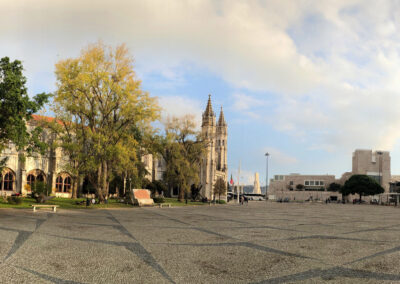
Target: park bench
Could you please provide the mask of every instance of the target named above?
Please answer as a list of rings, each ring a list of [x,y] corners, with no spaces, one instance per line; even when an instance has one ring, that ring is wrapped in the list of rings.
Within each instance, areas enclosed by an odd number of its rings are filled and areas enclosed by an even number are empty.
[[[159,208],[166,207],[171,207],[171,204],[169,203],[158,203]]]
[[[30,205],[33,207],[33,212],[36,212],[36,208],[52,208],[54,213],[55,211],[56,213],[56,208],[60,206],[57,205],[53,205],[43,204],[34,204]]]

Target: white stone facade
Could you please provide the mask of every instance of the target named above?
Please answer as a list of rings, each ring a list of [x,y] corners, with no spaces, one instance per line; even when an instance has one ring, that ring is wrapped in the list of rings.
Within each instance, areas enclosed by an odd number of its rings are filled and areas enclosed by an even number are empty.
[[[8,148],[4,150],[0,157],[0,159],[7,157],[8,159],[2,174],[2,180],[0,187],[3,194],[10,195],[13,193],[20,193],[24,195],[30,192],[31,185],[36,181],[43,181],[50,187],[56,196],[65,197],[71,196],[72,182],[71,176],[66,170],[66,166],[68,160],[60,148],[47,151],[44,155],[34,154],[31,156],[25,156],[25,160],[22,159],[23,153],[17,151],[14,145],[10,144]],[[51,120],[52,118],[35,115],[33,115],[32,120],[27,123],[28,131],[37,125],[38,121],[43,120]],[[53,141],[55,137],[45,130],[42,135],[42,139],[49,143]]]
[[[214,199],[213,188],[218,178],[222,178],[227,184],[227,175],[228,171],[227,162],[227,125],[224,118],[222,107],[219,116],[218,123],[216,123],[216,116],[212,109],[211,96],[209,96],[207,105],[202,117],[202,121],[201,130],[207,142],[207,150],[201,162],[200,178],[201,190],[201,195],[210,200]],[[224,196],[225,200],[226,196]]]

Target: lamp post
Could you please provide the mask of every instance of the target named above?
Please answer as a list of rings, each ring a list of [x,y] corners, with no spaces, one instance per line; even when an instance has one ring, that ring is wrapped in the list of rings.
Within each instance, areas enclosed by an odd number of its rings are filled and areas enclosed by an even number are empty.
[[[266,190],[265,195],[267,201],[268,195],[267,196],[268,187],[268,159],[270,155],[268,152],[266,154],[265,152],[266,160]]]
[[[238,179],[237,192],[237,202],[239,205],[240,201],[239,202],[240,194],[240,171],[241,161],[239,161],[238,175]]]

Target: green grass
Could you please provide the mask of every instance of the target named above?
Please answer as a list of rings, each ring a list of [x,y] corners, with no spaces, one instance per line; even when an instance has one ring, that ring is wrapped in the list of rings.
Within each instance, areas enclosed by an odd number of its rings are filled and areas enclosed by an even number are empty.
[[[132,205],[120,203],[115,199],[110,199],[108,204],[95,204],[88,207],[84,205],[79,205],[75,203],[87,200],[84,198],[73,199],[67,198],[54,198],[44,203],[51,205],[59,205],[59,208],[66,209],[83,209],[106,208],[132,208]],[[0,199],[0,208],[31,208],[30,204],[36,204],[36,200],[32,198],[24,197],[23,202],[19,205],[4,203],[2,199]]]
[[[91,205],[87,207],[84,205],[78,205],[75,203],[82,201],[86,201],[86,198],[69,199],[71,198],[54,198],[44,203],[51,205],[58,205],[62,209],[85,209],[108,208],[131,208],[134,206],[127,204],[118,202],[118,199],[109,199],[108,204],[97,204]],[[36,200],[32,198],[24,197],[21,204],[17,205],[13,204],[4,203],[0,197],[0,208],[31,208],[30,204],[36,204]],[[180,202],[175,198],[164,198],[164,203],[169,203],[173,206],[183,206],[200,205],[205,204],[201,202],[194,202],[188,201],[188,205],[184,202]]]
[[[173,206],[182,206],[199,205],[204,205],[204,203],[200,202],[193,202],[189,200],[188,199],[188,203],[178,201],[177,198],[164,198],[164,203],[170,203],[172,207]]]

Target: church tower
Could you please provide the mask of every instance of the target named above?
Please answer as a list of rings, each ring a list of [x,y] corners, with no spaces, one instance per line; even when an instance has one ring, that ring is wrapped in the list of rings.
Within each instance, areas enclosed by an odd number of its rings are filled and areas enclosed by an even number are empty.
[[[211,96],[210,94],[209,96],[206,108],[202,116],[202,132],[207,144],[207,150],[201,162],[200,177],[201,191],[201,195],[210,200],[214,199],[213,188],[216,181],[220,176],[226,183],[227,179],[227,125],[225,121],[222,108],[219,116],[218,123],[216,123],[216,116],[212,109]]]
[[[227,135],[227,125],[224,118],[224,115],[222,107],[221,108],[219,118],[216,129],[216,155],[217,161],[216,167],[217,171],[225,172],[227,168]],[[224,180],[227,181],[227,179],[225,176]]]
[[[202,134],[205,140],[207,145],[207,149],[202,160],[200,174],[200,182],[202,187],[201,190],[202,196],[208,198],[209,200],[212,199],[213,188],[215,171],[215,147],[216,117],[214,112],[213,112],[211,100],[211,94],[209,96],[207,104],[206,109],[203,113],[202,118]]]

